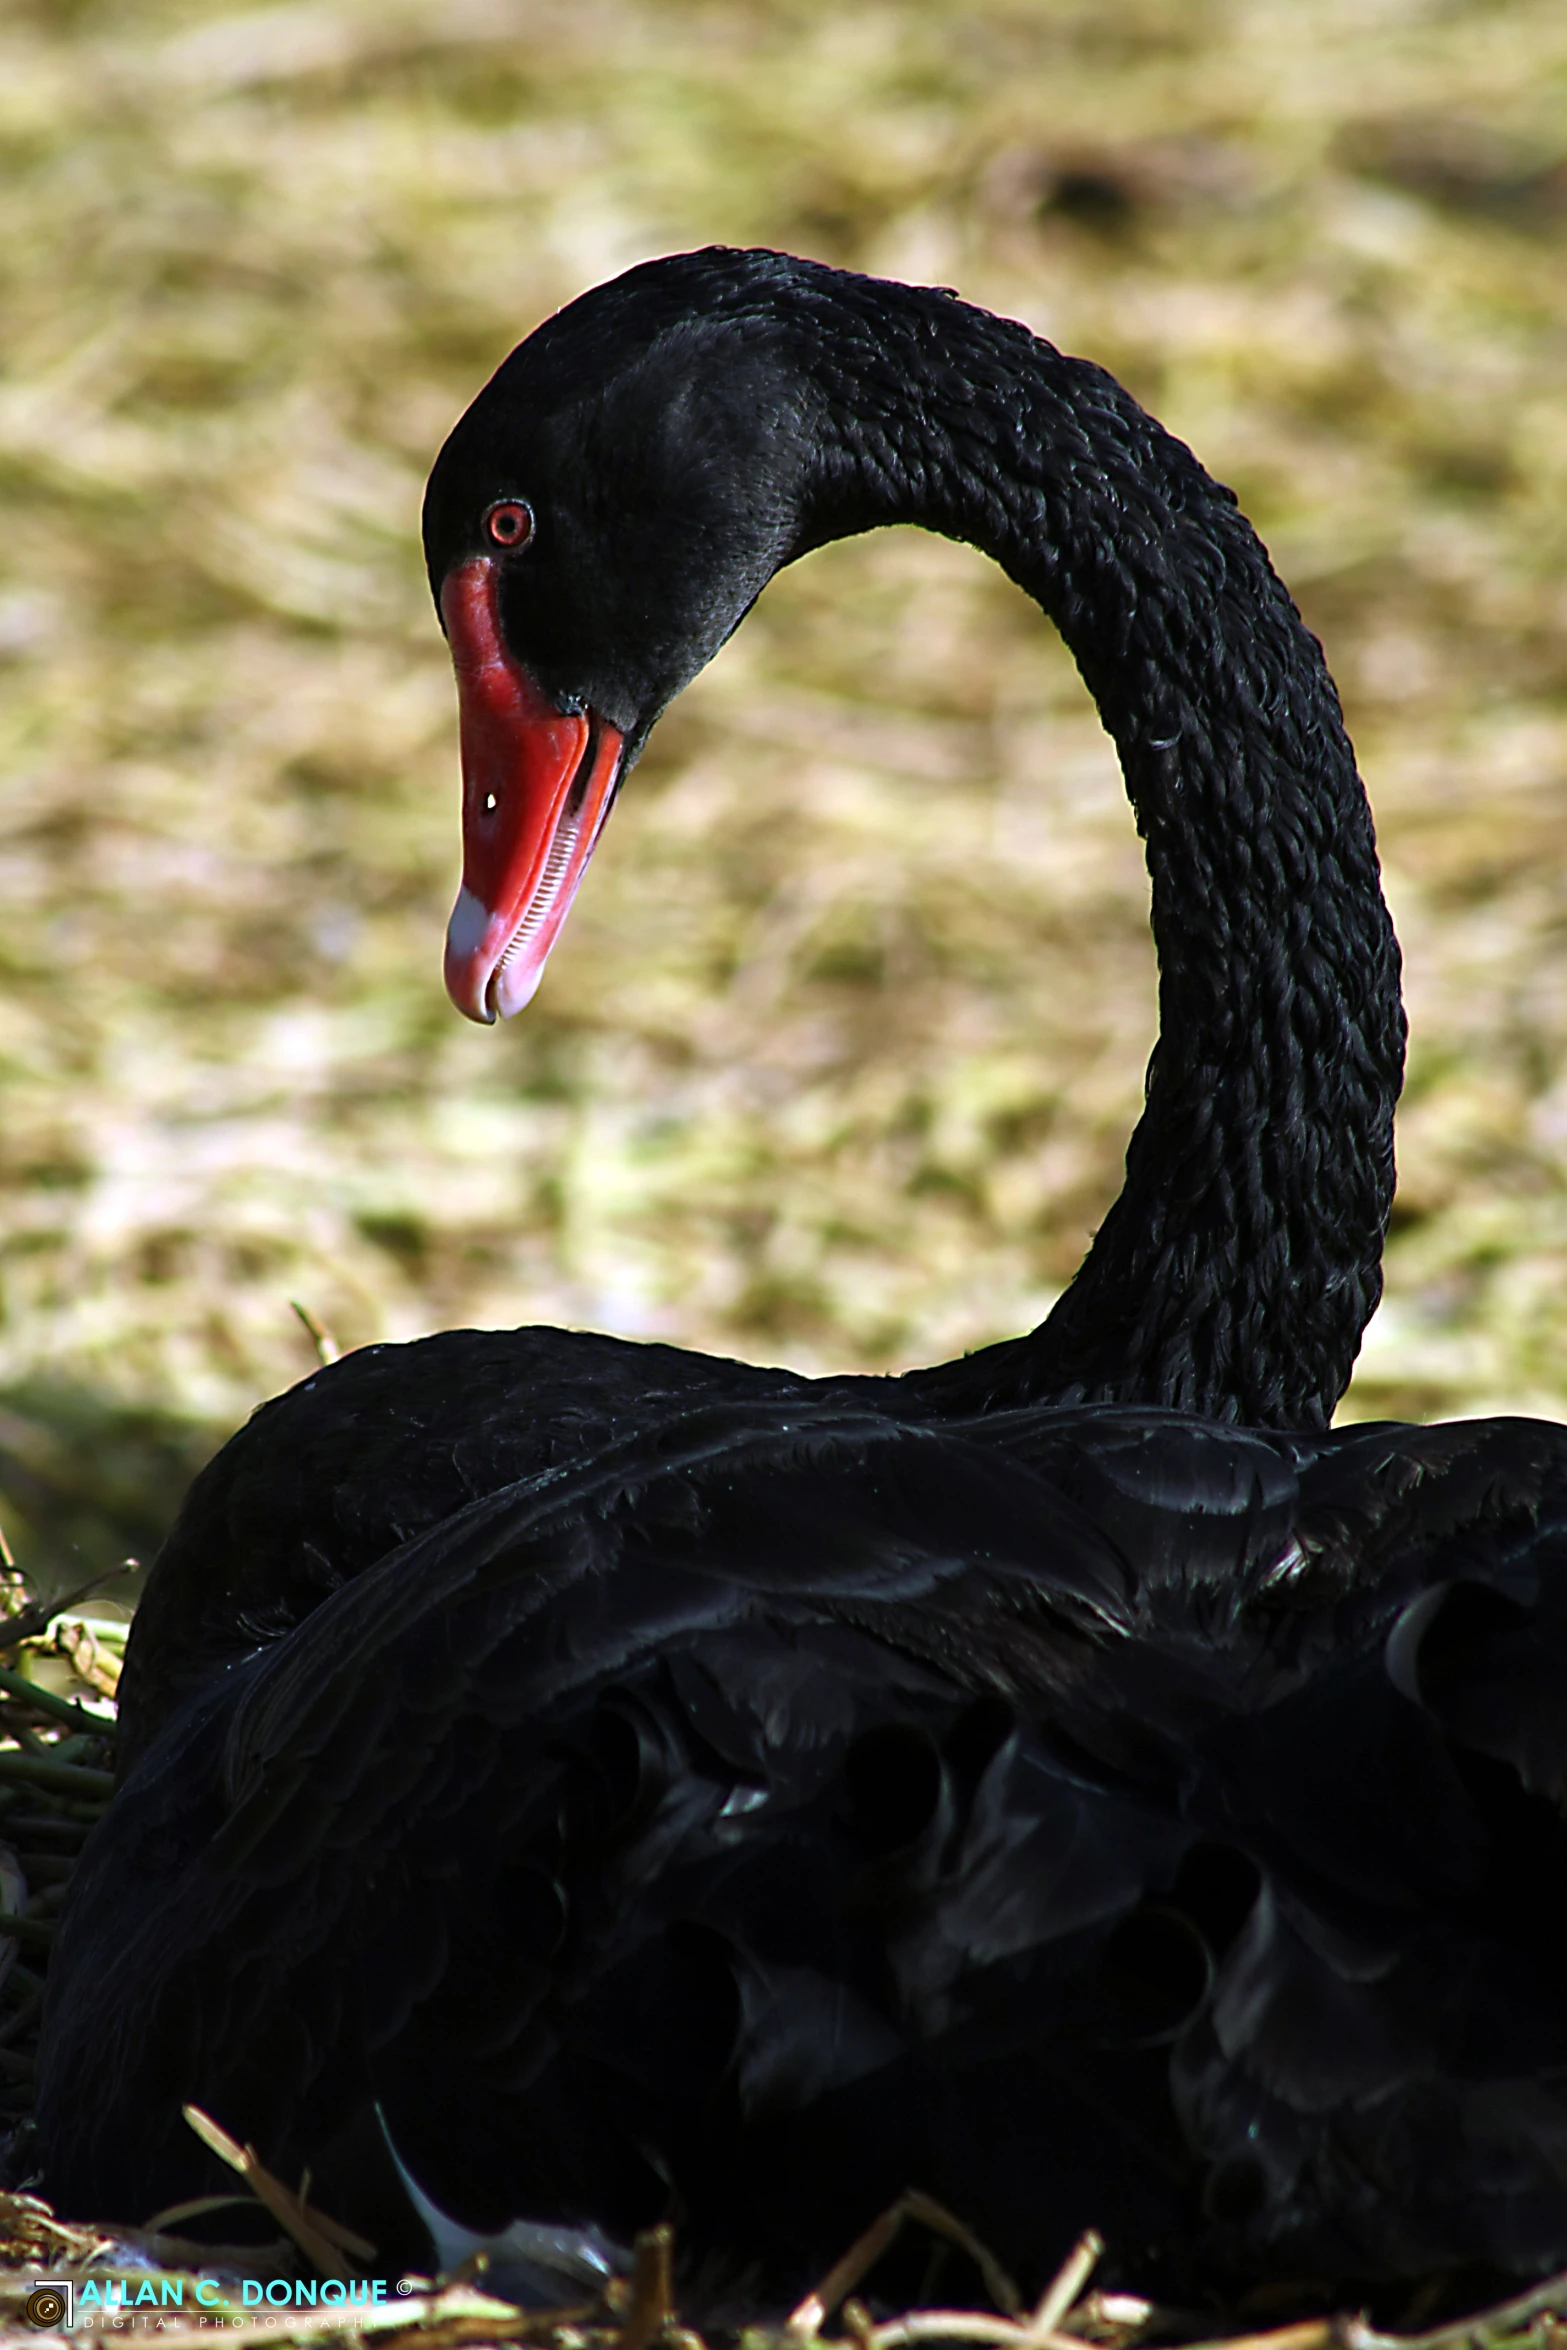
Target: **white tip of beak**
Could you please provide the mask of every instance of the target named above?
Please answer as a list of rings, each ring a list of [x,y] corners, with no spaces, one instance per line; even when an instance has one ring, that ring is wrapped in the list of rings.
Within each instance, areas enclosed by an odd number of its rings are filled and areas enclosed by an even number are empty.
[[[502,1019],[507,1019],[522,1011],[534,998],[543,976],[544,958],[528,956],[511,964],[498,966],[491,977],[487,993],[489,1008]]]

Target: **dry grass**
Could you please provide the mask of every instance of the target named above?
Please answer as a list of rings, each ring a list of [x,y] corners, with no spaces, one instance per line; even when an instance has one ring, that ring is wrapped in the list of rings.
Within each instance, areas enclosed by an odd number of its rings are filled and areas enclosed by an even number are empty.
[[[1265,2328],[1208,2335],[1199,2315],[1161,2308],[1128,2293],[1085,2290],[1104,2245],[1092,2231],[1081,2238],[1031,2310],[961,2223],[919,2194],[906,2195],[852,2246],[826,2279],[784,2318],[696,2330],[684,2323],[674,2297],[671,2230],[662,2225],[637,2238],[631,2272],[612,2279],[598,2300],[552,2309],[521,2309],[486,2292],[484,2276],[391,2279],[331,2264],[312,2270],[289,2240],[220,2250],[174,2237],[63,2221],[35,2197],[0,2191],[0,2350],[23,2350],[62,2305],[61,2282],[72,2283],[82,2330],[155,2333],[164,2350],[198,2350],[216,2327],[240,2350],[384,2346],[384,2350],[459,2350],[459,2345],[530,2343],[542,2350],[708,2350],[709,2341],[735,2343],[738,2350],[906,2350],[919,2343],[975,2344],[986,2350],[1138,2350],[1151,2343],[1177,2350],[1560,2350],[1567,2300],[1567,2275],[1552,2276],[1527,2292],[1419,2332],[1378,2330],[1359,2312],[1345,2310]],[[916,2219],[934,2235],[964,2245],[986,2272],[989,2307],[916,2306],[878,2320],[854,2288],[868,2284],[902,2220]],[[296,2286],[311,2275],[340,2281],[336,2302],[320,2297],[332,2287]],[[42,2277],[53,2300],[47,2318],[36,2299]]]
[[[451,419],[496,359],[550,306],[636,256],[700,240],[768,241],[870,269],[947,282],[1110,364],[1241,493],[1331,652],[1380,816],[1416,1031],[1389,1288],[1352,1410],[1567,1407],[1567,952],[1561,826],[1567,792],[1567,21],[1557,0],[1011,0],[840,7],[788,0],[311,0],[242,14],[170,0],[14,1],[0,32],[0,658],[0,967],[0,1516],[33,1569],[64,1574],[146,1546],[211,1437],[310,1362],[291,1295],[356,1343],[452,1323],[558,1319],[819,1367],[928,1360],[1026,1325],[1048,1305],[1116,1184],[1153,1022],[1142,866],[1109,748],[1049,631],[977,557],[903,533],[823,553],[788,575],[663,729],[616,818],[538,1007],[500,1035],[466,1028],[440,993],[439,940],[457,866],[453,699],[415,548],[422,472]]]

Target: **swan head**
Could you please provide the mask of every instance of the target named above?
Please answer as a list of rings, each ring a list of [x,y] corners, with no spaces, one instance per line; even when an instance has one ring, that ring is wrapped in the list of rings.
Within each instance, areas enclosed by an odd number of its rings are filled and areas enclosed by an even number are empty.
[[[618,790],[660,712],[718,650],[778,568],[809,545],[813,461],[820,443],[811,379],[787,339],[798,331],[778,293],[809,267],[774,255],[713,252],[646,264],[582,297],[545,323],[510,355],[451,432],[430,476],[424,507],[425,559],[458,681],[463,777],[464,877],[447,935],[446,984],[459,1010],[485,1022],[520,1010],[532,997]]]

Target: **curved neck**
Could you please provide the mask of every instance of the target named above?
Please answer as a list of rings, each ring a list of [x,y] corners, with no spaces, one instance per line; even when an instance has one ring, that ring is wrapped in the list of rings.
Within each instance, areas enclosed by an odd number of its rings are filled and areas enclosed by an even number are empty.
[[[826,410],[825,452],[806,505],[807,545],[889,521],[918,522],[989,553],[1058,625],[1116,744],[1151,871],[1161,1024],[1124,1184],[1075,1279],[1038,1330],[949,1366],[908,1375],[907,1386],[941,1411],[1048,1399],[1150,1401],[1262,1426],[1322,1426],[1342,1393],[1381,1285],[1380,1258],[1394,1182],[1392,1131],[1405,1045],[1397,946],[1381,893],[1371,816],[1324,659],[1231,495],[1102,371],[937,292],[880,287],[825,274],[800,305],[810,328],[797,353]]]

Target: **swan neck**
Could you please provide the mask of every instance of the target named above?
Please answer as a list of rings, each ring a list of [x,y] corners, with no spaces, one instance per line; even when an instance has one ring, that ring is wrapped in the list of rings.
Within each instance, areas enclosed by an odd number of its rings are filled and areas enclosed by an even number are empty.
[[[1149,861],[1161,1029],[1121,1192],[1071,1286],[1035,1333],[916,1380],[947,1381],[978,1404],[1048,1399],[1158,1402],[1256,1425],[1314,1427],[1330,1419],[1381,1291],[1381,1256],[1394,1182],[1392,1132],[1405,1046],[1397,946],[1382,895],[1371,815],[1325,660],[1232,496],[1102,370],[940,294],[909,289],[894,323],[852,315],[819,374],[830,430],[811,540],[890,521],[918,522],[989,553],[1058,625],[1114,741]]]

